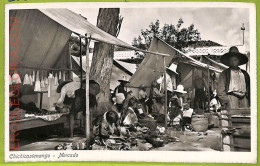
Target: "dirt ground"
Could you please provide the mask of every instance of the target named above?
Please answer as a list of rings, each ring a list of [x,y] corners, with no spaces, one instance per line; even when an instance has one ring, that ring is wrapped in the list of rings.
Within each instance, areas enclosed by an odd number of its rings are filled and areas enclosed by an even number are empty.
[[[161,147],[150,149],[156,151],[220,151],[220,128],[215,128],[211,129],[206,132],[202,132],[180,131],[175,131],[170,128],[166,129],[166,133],[172,137],[176,137],[177,141],[166,144]],[[83,141],[85,140],[84,136],[80,130],[76,130],[75,138],[69,138],[68,135],[69,134],[67,129],[59,130],[58,134],[56,135],[51,134],[47,136],[35,136],[31,135],[31,137],[27,138],[21,139],[19,151],[26,151],[30,150],[31,151],[50,150],[54,150],[54,147],[60,144],[67,142]]]

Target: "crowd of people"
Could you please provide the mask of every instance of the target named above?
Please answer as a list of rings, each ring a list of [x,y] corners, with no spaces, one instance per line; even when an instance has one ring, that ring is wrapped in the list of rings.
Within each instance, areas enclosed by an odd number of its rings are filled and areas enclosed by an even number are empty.
[[[134,96],[132,91],[127,91],[126,88],[128,81],[124,80],[119,80],[120,84],[116,87],[111,95],[111,101],[117,109],[117,112],[113,111],[108,111],[97,117],[93,122],[93,130],[94,134],[105,138],[112,134],[120,135],[120,127],[124,126],[131,131],[136,131],[138,126],[143,126],[140,123],[140,119],[149,118],[153,119],[159,124],[164,124],[166,119],[168,122],[167,126],[178,126],[180,130],[191,129],[191,118],[194,111],[191,107],[190,101],[187,101],[185,95],[187,92],[183,85],[179,85],[174,89],[169,80],[170,78],[166,76],[167,89],[165,91],[163,86],[164,82],[162,78],[154,80],[149,88],[150,92],[148,93],[146,87],[140,87],[138,95]],[[248,57],[238,51],[237,47],[231,47],[228,53],[224,54],[221,58],[221,62],[230,67],[223,71],[220,75],[217,82],[218,86],[211,94],[211,100],[208,104],[208,109],[211,111],[217,112],[221,110],[221,108],[230,109],[242,108],[250,106],[250,81],[249,74],[245,71],[238,67],[248,62]],[[195,107],[200,105],[202,100],[206,98],[204,94],[205,89],[203,89],[204,83],[200,78],[196,77],[194,82],[195,86],[195,101],[194,99]],[[165,110],[166,102],[167,104],[167,115]],[[165,96],[167,93],[167,101],[165,101]]]

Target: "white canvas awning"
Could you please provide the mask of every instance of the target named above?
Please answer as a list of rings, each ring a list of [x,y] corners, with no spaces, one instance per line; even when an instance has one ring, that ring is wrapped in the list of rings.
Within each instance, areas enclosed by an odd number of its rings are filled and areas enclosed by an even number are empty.
[[[91,39],[106,43],[119,46],[133,50],[138,51],[164,56],[168,56],[168,55],[160,53],[155,52],[151,52],[139,49],[139,48],[134,47],[111,35],[98,28],[90,23],[84,18],[77,14],[67,9],[58,9],[54,8],[56,9],[39,9],[40,11],[58,23],[67,28],[73,32],[82,36],[88,35],[85,37],[91,38]]]
[[[220,72],[222,71],[218,69],[196,60],[188,56],[182,52],[156,37],[154,37],[151,43],[149,50],[150,51],[158,52],[170,55],[169,57],[165,57],[165,65],[163,59],[164,57],[160,56],[152,56],[151,54],[147,54],[137,70],[130,80],[130,83],[126,85],[129,87],[150,87],[152,82],[157,78],[162,75],[165,69],[165,67],[169,66],[175,56],[182,56],[188,60],[188,63],[195,67],[206,69],[210,68],[209,69],[216,72]]]

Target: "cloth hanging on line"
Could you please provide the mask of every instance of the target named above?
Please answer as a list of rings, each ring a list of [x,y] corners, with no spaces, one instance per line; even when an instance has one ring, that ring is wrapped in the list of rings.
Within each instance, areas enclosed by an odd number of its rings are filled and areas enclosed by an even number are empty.
[[[16,73],[16,70],[12,76],[12,84],[21,84],[21,80],[19,74]]]
[[[55,81],[54,85],[57,86],[58,84],[58,76],[56,72],[54,79],[55,77]]]
[[[28,74],[25,74],[24,78],[23,85],[30,85],[31,84]]]
[[[63,71],[63,81],[67,80],[66,79],[65,71]]]
[[[44,81],[45,85],[48,85],[48,78],[46,77],[45,76]]]
[[[43,76],[41,76],[41,88],[45,88],[45,84]]]
[[[62,75],[60,74],[62,74],[60,70],[59,72],[59,76],[58,80],[62,79]]]
[[[41,85],[39,75],[39,71],[37,71],[35,83],[35,86],[34,91],[38,91],[37,92],[41,91]]]
[[[31,85],[33,85],[32,75],[29,75],[30,86]]]
[[[33,70],[32,78],[32,82],[35,82],[35,71]]]
[[[51,83],[50,79],[53,78],[53,74],[51,73],[49,73],[48,80],[48,96],[50,99],[51,91]]]

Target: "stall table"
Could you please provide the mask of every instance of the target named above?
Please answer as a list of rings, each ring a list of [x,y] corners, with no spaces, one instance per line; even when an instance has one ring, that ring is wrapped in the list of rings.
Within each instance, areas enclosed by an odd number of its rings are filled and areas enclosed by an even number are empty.
[[[67,122],[69,122],[69,116],[67,113],[66,115],[62,115],[59,119],[52,121],[47,121],[40,118],[32,117],[30,117],[18,120],[19,121],[12,121],[11,120],[10,125],[14,123],[18,125],[19,125],[19,130],[31,129],[32,128],[40,127],[52,125],[59,124],[63,124]]]

